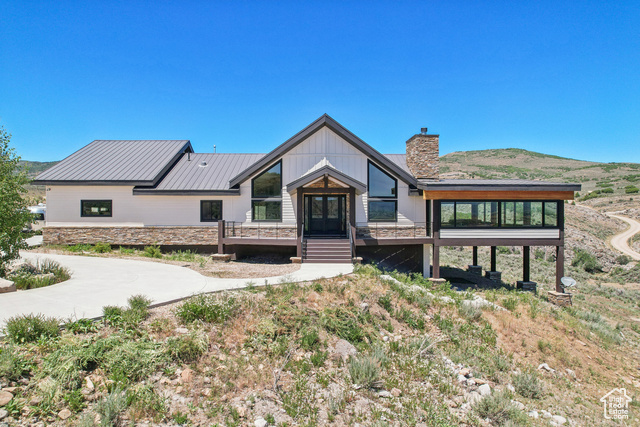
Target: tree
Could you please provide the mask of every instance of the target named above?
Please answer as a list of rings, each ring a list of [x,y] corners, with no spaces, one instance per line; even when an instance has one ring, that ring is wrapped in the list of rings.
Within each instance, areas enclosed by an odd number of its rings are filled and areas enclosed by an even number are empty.
[[[9,145],[11,137],[4,128],[0,126],[0,276],[4,276],[9,262],[19,257],[19,250],[27,247],[22,231],[27,225],[33,222],[33,216],[27,208],[27,203],[23,196],[26,192],[24,186],[30,182],[25,171],[19,168],[18,163],[20,159]]]

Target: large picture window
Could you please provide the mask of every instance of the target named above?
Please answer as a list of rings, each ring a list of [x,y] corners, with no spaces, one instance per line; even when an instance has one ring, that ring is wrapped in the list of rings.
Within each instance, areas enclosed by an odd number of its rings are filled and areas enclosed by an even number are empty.
[[[372,222],[393,222],[397,221],[397,180],[371,162],[368,162],[368,219]]]
[[[81,217],[112,217],[112,200],[81,200]]]
[[[282,163],[278,162],[269,169],[263,172],[252,180],[252,221],[282,221]]]
[[[440,205],[440,227],[445,228],[483,228],[487,227],[518,228],[558,227],[558,202],[524,201],[443,201]]]
[[[217,221],[222,220],[222,200],[202,200],[200,206],[201,222],[213,222]]]

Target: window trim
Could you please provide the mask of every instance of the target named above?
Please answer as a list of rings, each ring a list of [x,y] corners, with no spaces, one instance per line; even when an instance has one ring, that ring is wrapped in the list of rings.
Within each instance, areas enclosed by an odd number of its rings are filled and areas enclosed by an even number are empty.
[[[437,221],[439,229],[477,229],[493,229],[531,230],[550,229],[562,229],[564,226],[564,202],[557,200],[458,200],[449,199],[445,200],[437,200],[438,204],[438,214],[434,219]],[[497,226],[480,226],[458,227],[456,215],[456,202],[464,203],[481,202],[490,203],[495,201],[498,205],[498,222]],[[536,226],[504,225],[502,222],[502,206],[504,202],[542,202],[542,224]],[[454,226],[442,225],[442,203],[454,203]],[[545,209],[546,203],[555,203],[557,207],[556,210],[556,226],[546,226]]]
[[[212,199],[210,200],[200,200],[200,222],[217,222],[223,219],[224,218],[223,211],[223,200],[217,199]],[[210,203],[212,202],[219,202],[220,204],[220,218],[218,219],[205,219],[203,213],[203,207],[205,203]]]
[[[280,160],[270,165],[261,172],[252,178],[251,179],[251,202],[250,206],[251,212],[251,222],[282,222],[283,214],[283,198],[282,194],[283,180],[283,175],[282,158]],[[280,165],[280,179],[279,184],[280,192],[279,196],[261,197],[254,197],[254,181],[266,173],[276,165]],[[279,219],[256,219],[255,217],[254,202],[279,202],[279,207],[280,215]]]
[[[97,218],[101,217],[108,218],[113,216],[113,203],[112,199],[81,199],[81,207],[80,216],[82,217]],[[99,203],[107,202],[110,204],[109,215],[91,214],[84,214],[84,204],[93,202],[101,202]]]
[[[393,176],[381,167],[369,159],[368,158],[367,167],[367,218],[368,222],[382,223],[387,222],[398,222],[398,179]],[[394,196],[371,196],[370,173],[370,167],[373,166],[394,181]],[[371,202],[395,202],[394,218],[393,220],[389,219],[371,219],[370,215],[371,209]]]

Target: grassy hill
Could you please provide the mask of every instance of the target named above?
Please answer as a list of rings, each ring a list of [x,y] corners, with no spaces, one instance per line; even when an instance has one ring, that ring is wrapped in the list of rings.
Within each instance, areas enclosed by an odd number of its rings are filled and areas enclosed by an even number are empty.
[[[27,173],[30,177],[34,177],[41,173],[50,168],[60,161],[41,162],[35,161],[28,161],[22,160],[19,162],[19,166],[27,171]]]

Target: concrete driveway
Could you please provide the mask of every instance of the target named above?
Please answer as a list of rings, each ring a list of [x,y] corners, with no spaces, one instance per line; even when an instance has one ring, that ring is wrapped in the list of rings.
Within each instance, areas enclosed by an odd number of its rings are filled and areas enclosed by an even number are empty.
[[[126,306],[128,297],[138,294],[144,295],[153,300],[153,304],[160,304],[185,298],[195,294],[242,288],[251,282],[257,286],[263,286],[266,281],[271,284],[307,281],[351,273],[354,267],[349,264],[302,264],[301,269],[289,275],[254,279],[232,279],[207,277],[187,268],[154,262],[93,257],[29,253],[23,253],[23,258],[34,261],[38,258],[51,258],[71,270],[72,278],[68,281],[47,287],[4,294],[0,294],[0,328],[3,328],[7,319],[18,314],[39,313],[64,319],[94,318],[102,315],[102,307],[106,305]]]

